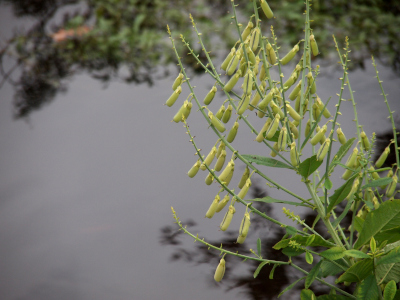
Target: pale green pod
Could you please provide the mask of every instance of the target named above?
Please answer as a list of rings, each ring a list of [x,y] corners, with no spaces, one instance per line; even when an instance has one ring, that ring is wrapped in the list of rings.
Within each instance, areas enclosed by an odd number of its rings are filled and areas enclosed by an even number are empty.
[[[394,193],[396,190],[398,179],[397,175],[395,173],[392,178],[393,180],[388,186],[386,191],[386,195],[388,198],[392,197]]]
[[[299,92],[296,97],[295,105],[295,109],[297,113],[298,112],[300,115],[301,101],[301,93]],[[303,115],[305,115],[305,111],[303,109]],[[304,100],[307,101],[307,100],[308,99]]]
[[[387,146],[378,159],[375,163],[375,166],[378,168],[382,167],[382,166],[385,162],[390,152],[390,146],[391,145]]]
[[[186,106],[184,107],[183,114],[183,119],[187,120],[188,116],[189,117],[191,110],[192,106],[193,106],[192,102],[188,102]],[[182,122],[182,119],[181,120]]]
[[[363,148],[367,151],[369,151],[371,147],[369,140],[365,132],[363,130],[360,135],[361,135],[361,144]]]
[[[205,183],[208,185],[211,185],[213,183],[214,177],[210,172],[205,179]]]
[[[321,146],[317,153],[317,161],[322,161],[326,155],[329,149],[329,148],[331,141],[328,137],[323,144]]]
[[[282,65],[285,65],[291,61],[299,50],[299,46],[297,45],[295,45],[280,61]]]
[[[246,45],[246,51],[248,58],[250,62],[253,66],[256,64],[256,57],[254,53],[251,49],[247,43]]]
[[[240,59],[240,54],[238,50],[233,58],[232,58],[227,67],[226,74],[230,76],[231,75],[234,73],[239,63]]]
[[[272,11],[269,6],[266,0],[260,0],[261,7],[264,13],[268,19],[274,18],[272,17],[274,16]]]
[[[245,57],[242,57],[242,59],[239,65],[239,69],[242,75],[240,76],[243,77],[247,72],[248,68],[248,64],[245,60]]]
[[[241,115],[245,112],[249,105],[250,101],[250,99],[251,95],[245,95],[245,93],[242,97],[242,99],[238,106],[237,110],[237,114],[240,115]]]
[[[254,26],[254,25],[250,20],[247,25],[243,31],[241,37],[242,35],[242,40],[244,41],[248,37],[251,32],[251,31]]]
[[[301,120],[301,116],[288,104],[286,104],[287,111],[292,118],[297,121],[300,121]]]
[[[222,140],[219,145],[217,150],[216,157],[218,158],[222,151],[223,150],[227,149],[226,148],[226,146],[224,142]]]
[[[239,124],[236,120],[232,127],[228,134],[228,135],[226,139],[229,143],[232,143],[235,138],[239,127]]]
[[[264,81],[267,77],[267,73],[266,72],[264,62],[261,66],[259,77],[260,81]]]
[[[261,98],[260,92],[256,91],[254,96],[250,103],[250,104],[248,108],[249,110],[253,111],[254,109],[254,107],[256,107]],[[261,85],[260,88],[261,93],[265,92],[264,91],[264,89]]]
[[[324,125],[319,132],[315,134],[315,135],[310,141],[310,143],[314,146],[323,138],[325,133],[326,133],[327,129],[327,127],[328,126]]]
[[[229,202],[230,198],[229,194],[226,194],[228,195],[224,195],[226,196],[220,201],[216,210],[216,213],[220,212],[227,204]]]
[[[230,206],[229,206],[228,210],[225,215],[223,220],[220,225],[220,228],[222,231],[226,231],[228,228],[232,220],[233,216],[234,212],[235,214],[235,209],[232,205]]]
[[[226,154],[226,150],[222,150],[220,155],[218,157],[214,168],[215,170],[215,171],[219,172],[222,168],[225,162]]]
[[[215,115],[215,117],[219,119],[220,120],[221,120],[224,113],[226,109],[223,103],[220,108]]]
[[[272,138],[275,134],[278,128],[279,124],[280,118],[279,114],[276,114],[274,119],[273,121],[266,132],[266,138],[268,139]]]
[[[282,128],[279,135],[278,142],[278,149],[281,151],[285,150],[287,141],[287,131],[286,127],[282,127]]]
[[[258,142],[262,142],[264,139],[264,132],[266,132],[270,126],[272,121],[271,118],[268,118],[264,124],[262,128],[256,138],[257,143]]]
[[[308,82],[308,86],[311,88],[310,92],[311,94],[315,94],[316,92],[316,80],[314,80],[314,78],[311,72],[310,71],[307,75]]]
[[[175,103],[179,96],[182,91],[182,90],[181,86],[178,86],[177,88],[168,99],[165,104],[166,105],[169,107],[170,107]]]
[[[207,94],[203,101],[203,102],[205,105],[209,105],[212,101],[213,100],[215,95],[217,91],[217,90],[216,86],[213,86],[209,92]]]
[[[259,56],[256,56],[256,62],[254,66],[253,71],[255,78],[258,75],[259,71],[259,65],[261,60],[260,60]]]
[[[244,173],[243,173],[238,185],[239,188],[242,189],[250,175],[250,170],[248,166],[246,166]]]
[[[223,257],[220,261],[220,262],[217,267],[214,275],[214,279],[216,282],[220,282],[222,279],[224,275],[225,271],[225,261]]]
[[[310,35],[309,40],[310,38],[310,43],[312,52],[314,56],[317,56],[319,53],[318,46],[315,39],[314,35]]]
[[[215,117],[211,111],[209,111],[208,114],[210,120],[212,124],[216,129],[222,133],[223,132],[226,130],[225,127],[218,118]]]
[[[279,152],[278,143],[276,143],[278,142],[274,143],[273,148],[275,151],[271,151],[270,155],[273,157],[276,157],[278,152]]]
[[[307,137],[309,135],[311,128],[310,120],[308,120],[306,124],[305,133],[305,137]]]
[[[246,73],[242,86],[242,88],[245,95],[251,95],[252,91],[253,81],[253,75],[252,75],[250,70]]]
[[[234,168],[232,168],[225,181],[224,182],[224,183],[227,187],[229,185],[232,178],[233,178]]]
[[[248,233],[250,225],[250,214],[247,212],[246,212],[243,219],[242,220],[239,231],[239,236],[246,237]]]
[[[226,92],[230,92],[234,87],[238,81],[241,75],[241,71],[240,70],[234,74],[227,83],[226,85],[225,83],[224,89]]]
[[[297,150],[296,145],[296,144],[294,141],[291,145],[290,156],[291,162],[293,166],[297,166],[298,164],[299,159]]]
[[[244,237],[240,235],[239,235],[237,239],[236,243],[241,244],[243,244],[245,242],[246,238],[247,237]]]
[[[342,176],[342,179],[347,180],[350,178],[353,173],[351,170],[347,169],[346,169]]]
[[[297,79],[296,74],[293,74],[293,76],[292,74],[284,84],[284,86],[285,90],[289,89],[295,82]]]
[[[229,63],[232,59],[234,56],[236,52],[236,49],[234,48],[232,48],[231,51],[225,59],[221,65],[221,70],[222,68],[225,72]]]
[[[295,139],[297,139],[299,135],[299,132],[296,126],[293,122],[289,121],[289,125],[291,133],[293,133]]]
[[[268,61],[271,65],[274,65],[276,62],[276,54],[273,48],[269,42],[268,42],[266,46],[267,54],[266,52]]]
[[[191,178],[193,178],[198,172],[200,168],[201,163],[199,159],[192,167],[188,172],[188,176]]]
[[[179,73],[179,74],[175,80],[172,86],[172,89],[175,91],[181,84],[183,80],[184,76],[182,73]]]
[[[294,120],[290,122],[296,127],[298,127],[300,123],[300,121]]]
[[[217,210],[220,199],[220,196],[218,195],[217,194],[210,206],[207,212],[206,213],[205,217],[210,218],[212,218],[216,211]]]
[[[173,121],[177,123],[180,123],[178,122],[182,121],[182,118],[184,114],[185,108],[185,107],[189,102],[186,99],[185,101],[180,108],[173,118]]]
[[[258,108],[263,111],[265,110],[268,105],[271,101],[273,97],[273,95],[277,92],[276,88],[272,88],[271,90],[263,99],[258,105]]]
[[[375,171],[375,170],[373,166],[372,165],[369,169],[370,172],[371,170],[371,173],[370,173],[373,179],[376,180],[380,179],[380,177],[378,173],[373,171]]]
[[[229,104],[227,108],[223,114],[222,119],[221,119],[223,123],[228,123],[232,114],[232,112],[233,108],[231,104]]]
[[[318,105],[315,102],[312,107],[312,109],[313,119],[317,121],[319,116],[321,113],[321,112]]]
[[[234,166],[235,164],[233,160],[231,159],[230,161],[218,177],[221,182],[226,182],[228,177],[233,169],[234,171]]]
[[[284,119],[285,116],[283,111],[273,102],[270,102],[270,105],[272,110],[274,114],[279,114],[280,118],[283,119]]]
[[[245,185],[243,186],[238,194],[238,197],[243,200],[247,194],[248,191],[251,185],[251,181],[249,177],[246,181]]]
[[[289,95],[289,99],[293,101],[295,100],[297,96],[300,92],[301,88],[301,79],[299,82]]]
[[[386,177],[388,178],[393,176],[393,170],[389,170],[389,171]],[[379,187],[382,189],[382,190],[386,188],[388,185],[383,185]]]
[[[339,142],[343,145],[347,142],[347,140],[343,132],[340,127],[336,130],[337,134],[337,137]]]
[[[206,170],[206,165],[209,166],[210,166],[215,157],[217,150],[215,146],[213,146],[209,153],[204,160],[200,167],[201,170]]]
[[[355,147],[352,152],[352,153],[349,157],[345,164],[346,166],[350,168],[354,168],[357,162],[358,151],[357,147]]]
[[[330,118],[332,116],[328,109],[327,110],[326,106],[324,110],[324,105],[320,98],[317,95],[316,102],[319,108],[322,112],[325,118]]]
[[[249,45],[253,52],[255,52],[257,49],[259,45],[260,35],[260,29],[257,27],[253,29],[251,34],[250,41]]]

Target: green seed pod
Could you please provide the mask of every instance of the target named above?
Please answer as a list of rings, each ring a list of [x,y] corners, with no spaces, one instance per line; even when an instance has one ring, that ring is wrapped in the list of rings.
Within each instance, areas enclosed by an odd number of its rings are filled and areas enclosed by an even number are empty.
[[[241,86],[243,90],[245,95],[251,95],[252,91],[253,81],[253,74],[252,76],[250,69],[246,74],[242,86]]]
[[[199,159],[188,172],[188,176],[191,178],[193,178],[198,172],[200,168],[201,163]]]
[[[297,45],[295,45],[284,57],[280,60],[282,65],[285,65],[291,61],[299,50],[299,46]]]
[[[246,212],[243,219],[242,220],[239,231],[239,236],[246,237],[248,233],[250,225],[250,214],[247,212]]]
[[[274,18],[272,17],[274,16],[272,11],[269,6],[266,0],[260,0],[261,7],[264,13],[268,19]]]
[[[306,124],[305,132],[305,136],[306,138],[309,134],[311,130],[311,126],[310,121],[309,119]]]
[[[385,162],[390,152],[390,145],[388,145],[382,153],[378,159],[375,163],[375,165],[377,168],[381,168],[382,166]]]
[[[232,112],[233,109],[232,105],[229,104],[227,108],[224,112],[221,120],[222,120],[223,123],[228,123],[230,119]]]
[[[250,48],[248,44],[246,44],[246,51],[248,58],[250,62],[253,66],[256,64],[256,57],[254,53]]]
[[[250,101],[250,99],[251,95],[245,95],[245,93],[242,97],[242,99],[238,106],[237,110],[237,114],[240,115],[241,115],[245,112],[249,105]]]
[[[371,173],[370,173],[373,179],[376,180],[380,179],[380,177],[378,173],[373,171],[375,171],[375,170],[373,166],[372,165],[369,169],[370,172],[371,170]]]
[[[260,33],[260,29],[257,27],[253,29],[251,34],[250,41],[249,45],[253,52],[255,52],[257,49],[259,45]]]
[[[294,141],[291,145],[290,156],[291,162],[293,166],[297,166],[299,161],[298,153],[297,151],[296,144]]]
[[[183,120],[182,119],[182,118],[184,114],[185,109],[186,110],[185,106],[187,106],[189,102],[186,99],[185,101],[180,108],[173,118],[173,121],[177,123],[178,123]]]
[[[221,141],[218,147],[216,155],[217,159],[219,157],[223,149],[224,151],[226,147],[226,146],[224,142],[222,141]]]
[[[286,90],[290,88],[295,82],[297,79],[296,74],[293,74],[293,76],[292,74],[284,84],[284,89]]]
[[[392,197],[396,189],[397,184],[398,180],[398,178],[396,174],[394,174],[392,178],[393,179],[391,183],[388,186],[386,191],[386,195],[388,198]]]
[[[254,96],[250,103],[250,104],[248,108],[249,110],[253,111],[254,109],[254,107],[256,107],[261,98],[260,92],[256,91]],[[264,91],[264,89],[261,85],[260,88],[261,93],[265,92]]]
[[[316,81],[315,81],[311,72],[310,71],[307,75],[308,82],[308,86],[311,88],[310,92],[311,94],[315,94],[316,92]]]
[[[297,121],[300,121],[301,120],[301,116],[288,104],[286,104],[287,111],[292,118]]]
[[[380,204],[376,196],[375,195],[372,199],[372,200],[374,207],[375,210],[379,208]]]
[[[229,202],[230,198],[228,193],[219,203],[217,209],[216,208],[216,213],[220,212],[226,205]]]
[[[242,77],[246,74],[248,69],[248,65],[246,61],[245,62],[245,57],[242,57],[242,59],[239,65],[239,69],[242,75],[240,76]]]
[[[267,57],[268,61],[271,65],[274,65],[276,62],[276,54],[273,48],[269,42],[268,42],[266,46]]]
[[[386,177],[389,178],[393,176],[393,170],[389,170],[389,171]],[[379,187],[383,190],[384,189],[389,185],[383,185]]]
[[[235,163],[234,162],[232,158],[225,168],[218,177],[221,182],[226,182],[228,177],[229,176],[232,171],[233,173]]]
[[[319,116],[321,113],[321,112],[318,105],[315,102],[312,107],[312,109],[313,119],[317,121]]]
[[[205,158],[203,163],[201,164],[200,169],[202,170],[206,170],[206,165],[209,166],[210,166],[215,157],[217,150],[215,146],[213,146],[206,158]]]
[[[326,131],[327,131],[327,127],[328,126],[324,125],[319,132],[315,134],[315,135],[310,141],[310,143],[314,146],[323,138]]]
[[[225,111],[225,106],[222,104],[220,108],[215,115],[215,117],[219,119],[220,120],[221,120],[223,115]]]
[[[227,212],[226,213],[223,220],[220,225],[220,229],[223,231],[226,231],[228,228],[232,220],[233,216],[234,212],[235,214],[235,210],[234,206],[230,205]]]
[[[357,160],[358,150],[356,146],[353,150],[352,154],[349,157],[345,165],[350,168],[355,168],[356,163],[357,165]],[[348,180],[353,173],[351,170],[348,169],[347,168],[342,176],[342,177],[344,180]]]
[[[234,168],[232,168],[225,181],[224,180],[224,184],[227,186],[229,185],[231,180],[233,176],[234,170]]]
[[[280,118],[283,119],[285,118],[285,116],[283,112],[274,102],[270,102],[270,105],[272,110],[274,114],[279,114]]]
[[[274,143],[273,148],[275,151],[271,151],[270,155],[273,157],[276,157],[278,152],[279,152],[278,143],[276,143],[278,142]]]
[[[364,198],[365,202],[373,202],[373,198],[375,197],[374,193],[371,188],[367,188],[364,192]]]
[[[169,107],[170,107],[175,103],[178,98],[178,97],[182,91],[182,90],[181,86],[178,86],[177,88],[168,99],[165,104],[166,105]]]
[[[279,135],[278,142],[278,149],[281,151],[285,150],[287,141],[287,131],[286,127],[282,127],[282,128]]]
[[[317,56],[319,53],[318,46],[315,39],[314,35],[310,35],[309,40],[310,38],[310,43],[312,52],[314,56]]]
[[[215,95],[217,91],[217,90],[216,86],[213,86],[209,92],[207,94],[203,101],[203,102],[205,105],[209,105],[212,101],[213,100]]]
[[[259,104],[258,107],[260,110],[265,111],[266,108],[271,101],[273,97],[273,96],[277,91],[277,89],[276,88],[272,88],[271,90],[263,99]]]
[[[243,244],[245,242],[246,238],[247,237],[244,237],[240,235],[239,235],[237,239],[236,243],[241,244]]]
[[[266,132],[266,138],[268,139],[272,138],[275,134],[278,128],[279,124],[280,118],[279,114],[276,114],[274,119]]]
[[[250,170],[248,166],[246,166],[244,173],[243,173],[239,183],[238,186],[241,190],[242,189],[246,182],[249,177],[250,173]]]
[[[335,131],[337,132],[337,136],[340,143],[343,145],[347,142],[347,140],[345,136],[340,127]]]
[[[207,185],[211,185],[213,183],[214,177],[211,173],[209,173],[206,178],[205,181],[205,182]]]
[[[214,168],[215,170],[215,171],[219,172],[222,168],[225,162],[226,154],[226,150],[222,150],[220,155],[218,157]]]
[[[254,25],[250,20],[247,25],[243,31],[241,36],[243,41],[246,40],[246,39],[249,35],[251,31],[254,26]]]
[[[293,133],[295,139],[297,139],[299,134],[299,132],[295,124],[294,123],[294,122],[289,121],[289,125],[291,133]]]
[[[319,97],[317,95],[316,102],[320,110],[323,114],[325,118],[330,118],[331,116],[331,114],[327,108],[326,109],[326,106],[324,110],[324,105]]]
[[[242,188],[238,194],[238,197],[243,200],[245,196],[246,196],[249,189],[251,185],[251,181],[249,177],[246,181],[245,185]]]
[[[368,138],[365,132],[363,130],[361,133],[361,144],[363,148],[367,151],[369,151],[371,146],[370,145],[369,139]]]
[[[259,56],[256,56],[256,62],[254,66],[253,71],[255,78],[258,74],[259,70],[259,65],[261,60],[260,60]]]
[[[267,75],[264,63],[261,66],[259,77],[260,81],[264,81],[267,77]]]
[[[212,124],[216,129],[222,133],[223,132],[226,130],[225,127],[218,118],[215,117],[211,111],[209,111],[208,114],[210,120]]]
[[[292,91],[289,96],[289,99],[293,101],[295,100],[297,96],[300,92],[301,88],[301,81],[302,83],[301,79],[298,84],[296,86]]]
[[[230,76],[231,75],[234,73],[239,63],[240,59],[240,54],[238,50],[233,58],[232,58],[227,67],[226,74]]]
[[[180,86],[183,80],[184,76],[182,73],[179,73],[179,74],[175,80],[172,86],[172,89],[175,91],[178,87],[179,86]]]
[[[222,279],[224,275],[225,271],[225,261],[223,257],[220,261],[220,263],[218,265],[214,275],[214,279],[216,282],[220,282]]]
[[[229,63],[232,59],[234,56],[236,52],[236,49],[234,48],[232,48],[231,51],[225,59],[221,65],[221,70],[222,68],[225,72]]]
[[[185,119],[185,120],[189,117],[191,110],[192,106],[193,106],[192,102],[190,102],[184,107],[183,114],[183,119]]]
[[[241,76],[241,72],[240,70],[234,74],[227,83],[224,87],[224,89],[226,92],[230,92],[234,87],[238,81]]]
[[[270,126],[272,121],[271,118],[268,118],[260,131],[256,138],[257,143],[258,142],[262,142],[264,139],[264,132],[266,132]]]
[[[239,127],[239,124],[236,120],[235,122],[228,134],[227,138],[225,139],[230,143],[232,143],[235,138]]]
[[[205,216],[205,217],[210,218],[212,218],[216,211],[220,200],[220,196],[218,195],[216,195],[215,199],[214,199],[209,208]]]
[[[329,149],[329,148],[331,141],[328,137],[323,144],[321,146],[318,152],[317,153],[317,161],[322,161],[326,155]]]

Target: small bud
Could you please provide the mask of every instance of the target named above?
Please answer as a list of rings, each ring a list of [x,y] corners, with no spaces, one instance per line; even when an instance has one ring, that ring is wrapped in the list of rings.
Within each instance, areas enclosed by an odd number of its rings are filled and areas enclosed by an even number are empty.
[[[310,38],[310,43],[312,52],[314,56],[317,56],[319,53],[318,46],[315,39],[314,35],[310,35],[309,40]]]

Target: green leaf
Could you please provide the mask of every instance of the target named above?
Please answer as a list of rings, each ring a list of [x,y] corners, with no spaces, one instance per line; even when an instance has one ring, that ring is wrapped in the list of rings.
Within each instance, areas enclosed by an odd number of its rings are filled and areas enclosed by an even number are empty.
[[[387,230],[380,232],[375,236],[376,240],[380,241],[381,242],[387,240],[388,243],[392,243],[396,241],[400,240],[400,226],[398,227],[396,227],[390,230]]]
[[[358,258],[369,258],[371,257],[367,254],[363,252],[358,250],[351,249],[349,250],[344,251],[344,254],[347,256]]]
[[[333,229],[334,227],[335,229],[347,214],[351,207],[354,202],[355,201],[348,201],[348,203],[347,203],[345,208],[339,217],[332,222]]]
[[[324,182],[324,187],[328,190],[330,190],[333,186],[333,185],[330,179],[328,178],[326,178]]]
[[[363,190],[370,187],[377,187],[386,185],[392,182],[393,178],[391,177],[386,177],[382,178],[379,179],[375,180],[374,180],[365,185],[361,187],[361,190]]]
[[[361,281],[369,275],[370,275],[373,269],[373,260],[371,259],[365,259],[360,261],[359,261],[352,266],[336,280],[336,283],[345,282],[343,281],[352,282],[359,282]]]
[[[344,249],[340,247],[333,247],[320,253],[320,255],[330,260],[336,260],[344,257]]]
[[[282,249],[282,253],[289,257],[297,256],[305,252],[305,250],[289,247]]]
[[[333,195],[329,197],[329,203],[328,207],[327,212],[328,213],[337,205],[340,203],[347,197],[351,190],[354,180],[358,175],[357,173],[350,177],[348,181],[336,190],[335,191]]]
[[[273,137],[269,138],[266,137],[266,132],[263,133],[264,138],[268,140],[269,141],[278,142],[279,137],[280,133],[280,130],[277,130],[274,135]]]
[[[315,300],[316,298],[315,294],[310,290],[308,289],[303,289],[300,294],[301,300]]]
[[[319,274],[321,270],[320,269],[321,263],[322,265],[323,260],[320,260],[310,271],[306,278],[305,283],[305,287],[307,290],[318,275]]]
[[[369,212],[366,218],[361,231],[359,237],[354,246],[355,249],[358,249],[370,240],[374,235],[376,240],[383,241],[381,237],[378,236],[385,232],[383,231],[391,230],[395,228],[400,227],[400,199],[395,200],[383,202],[376,210]]]
[[[308,264],[312,264],[313,260],[313,257],[311,253],[307,251],[306,252],[305,257],[306,261]]]
[[[338,152],[335,155],[333,159],[333,161],[335,161],[340,162],[343,158],[348,152],[352,146],[356,138],[352,138],[348,140],[347,141],[347,142],[339,148]]]
[[[396,283],[394,280],[390,280],[385,287],[384,292],[384,300],[393,300],[395,296],[397,291]]]
[[[257,240],[257,248],[258,256],[261,256],[261,240],[259,237]]]
[[[379,258],[377,261],[376,265],[384,264],[399,263],[400,261],[400,246],[392,250],[386,255]]]
[[[316,156],[317,155],[313,155],[302,162],[299,166],[299,171],[300,175],[306,178],[317,170],[320,165],[321,165],[323,161],[317,161]]]
[[[382,264],[376,267],[375,271],[377,279],[379,282],[379,284],[384,284],[392,280],[399,282],[400,280],[400,263],[395,263],[391,264]]]
[[[356,215],[353,225],[354,225],[354,229],[359,232],[361,232],[363,225],[365,221],[365,220],[357,216]]]
[[[285,248],[289,246],[290,239],[285,239],[280,241],[272,247],[274,248],[272,249],[279,250],[283,248]]]
[[[241,156],[247,160],[247,161],[258,164],[258,165],[262,165],[271,167],[282,168],[292,169],[292,167],[282,162],[275,159],[261,156],[257,155],[243,155]]]
[[[288,201],[281,200],[272,198],[268,196],[267,197],[251,199],[244,201],[252,202],[256,202],[273,203],[282,203],[290,205],[299,206],[309,207],[311,206],[303,203]]]
[[[284,289],[278,296],[278,298],[283,294],[288,291],[292,289],[298,282],[306,278],[306,276],[302,277],[297,280]]]
[[[280,265],[278,264],[274,264],[274,265],[269,275],[269,279],[271,279],[272,281],[274,273],[275,269]]]
[[[266,261],[262,262],[261,262],[255,271],[253,276],[255,277],[253,278],[256,278],[263,267],[267,264],[269,263]]]
[[[324,260],[321,266],[322,275],[324,278],[330,276],[334,276],[342,272],[347,269],[347,267],[343,261],[340,260],[334,261],[338,264],[343,266],[343,268],[341,268],[335,264],[329,261]]]
[[[295,228],[291,226],[286,226],[285,229],[287,234],[291,235],[295,235],[297,232],[296,228]]]
[[[320,300],[348,300],[353,299],[342,295],[321,295],[323,296],[318,296],[317,299]]]
[[[376,282],[375,277],[374,275],[369,275],[371,276],[366,277],[357,288],[357,300],[378,300],[379,298],[379,288]]]
[[[296,235],[291,239],[293,240],[300,244],[304,246],[318,246],[327,247],[327,248],[332,246],[331,243],[328,242],[319,236],[314,234],[307,237],[305,236],[300,235]],[[310,240],[311,242],[309,245]]]

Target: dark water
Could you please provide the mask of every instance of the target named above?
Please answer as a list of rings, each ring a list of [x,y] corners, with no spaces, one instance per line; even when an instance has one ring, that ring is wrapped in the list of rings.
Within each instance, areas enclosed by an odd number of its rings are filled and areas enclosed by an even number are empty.
[[[185,174],[195,161],[194,151],[182,126],[170,122],[178,107],[168,108],[162,105],[170,93],[173,78],[158,81],[153,88],[115,83],[103,90],[99,83],[84,74],[73,78],[67,94],[59,95],[52,104],[31,115],[29,122],[12,120],[13,88],[7,84],[0,91],[0,298],[8,300],[65,299],[234,299],[246,299],[239,288],[226,293],[227,284],[216,285],[212,283],[215,261],[209,264],[171,262],[171,256],[177,247],[161,245],[161,228],[174,225],[169,207],[174,206],[182,220],[192,219],[198,224],[194,232],[213,240],[223,239],[224,235],[217,229],[221,219],[205,220],[203,216],[218,189],[215,185],[208,188],[203,181],[204,173],[192,180]],[[369,137],[373,132],[382,132],[390,128],[387,113],[371,66],[364,72],[358,71],[350,75],[358,104],[360,121]],[[206,128],[199,114],[190,117],[192,130],[200,147],[207,151],[217,140]],[[391,71],[380,67],[384,86],[393,110],[400,110],[398,95],[400,79],[392,75]],[[325,100],[332,95],[331,112],[340,84],[340,72],[319,80],[319,96]],[[345,103],[342,111],[344,116],[339,121],[343,128],[351,128],[353,115],[350,103]],[[252,142],[253,137],[238,138],[237,144],[251,152],[259,152],[259,146]],[[255,248],[255,240],[259,235],[268,240],[272,225],[268,224],[249,240],[248,247]],[[212,83],[201,77],[196,83],[200,95],[204,95]],[[278,182],[289,184],[286,172],[274,170],[273,176]],[[247,265],[242,263],[230,277],[248,275]],[[192,252],[196,245],[188,237],[183,237],[181,246]],[[269,195],[278,198],[282,195],[279,191],[269,189]],[[282,221],[281,206],[277,206],[273,211]],[[231,228],[238,228],[241,217],[236,217]],[[348,137],[356,132],[350,129],[345,132]],[[298,193],[304,193],[304,188],[298,185]]]

